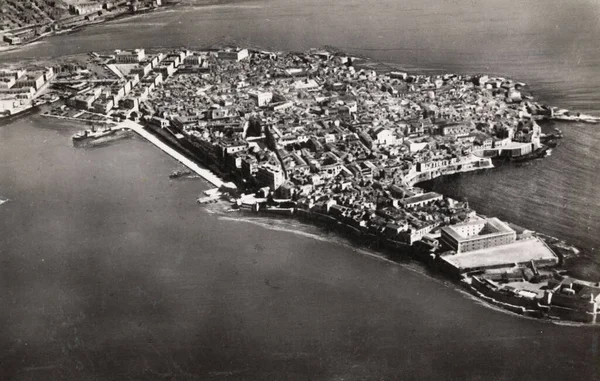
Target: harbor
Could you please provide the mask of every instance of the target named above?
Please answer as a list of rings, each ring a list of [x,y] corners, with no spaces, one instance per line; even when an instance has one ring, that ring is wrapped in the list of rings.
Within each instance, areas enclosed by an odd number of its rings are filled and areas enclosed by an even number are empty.
[[[140,124],[130,120],[125,120],[117,125],[117,128],[121,128],[130,129],[165,153],[184,165],[211,184],[217,187],[221,187],[224,183],[222,180],[207,169],[200,166],[196,163],[170,147],[154,135],[148,131]]]
[[[196,200],[201,204],[215,203],[222,198],[232,201],[232,207],[288,217],[297,214],[341,226],[346,233],[418,259],[450,278],[459,278],[472,285],[471,279],[495,279],[491,269],[513,277],[527,296],[526,304],[544,305],[538,316],[546,318],[548,311],[565,308],[580,321],[595,323],[600,303],[600,287],[589,286],[591,306],[564,303],[562,283],[566,278],[558,272],[563,261],[532,232],[506,229],[513,237],[511,241],[497,241],[495,236],[478,238],[473,242],[489,242],[483,247],[475,246],[476,255],[465,268],[448,257],[460,257],[462,244],[445,240],[443,232],[465,226],[484,226],[483,231],[494,230],[505,222],[479,215],[468,203],[421,188],[418,184],[451,175],[494,170],[493,160],[523,163],[547,156],[563,133],[545,134],[537,121],[568,113],[535,101],[523,83],[502,76],[443,74],[430,75],[397,71],[374,71],[370,59],[350,56],[344,52],[313,49],[303,52],[273,52],[230,46],[198,51],[183,48],[150,52],[143,48],[115,50],[113,55],[93,53],[78,59],[88,67],[86,79],[69,69],[72,62],[57,68],[53,91],[62,91],[66,104],[52,109],[43,116],[90,122],[93,126],[72,136],[73,146],[80,147],[106,143],[135,133],[216,187]],[[560,282],[543,296],[527,291],[552,281]],[[19,71],[4,71],[5,78],[28,85]],[[539,267],[553,268],[541,278],[528,276]],[[521,250],[527,239],[536,239],[538,250]],[[523,252],[518,262],[506,261],[514,250]],[[494,283],[493,292],[501,297],[504,289]],[[271,80],[259,79],[267,71],[274,74]],[[93,119],[109,126],[95,128]],[[176,171],[169,176],[173,179],[185,175]],[[459,239],[471,242],[468,235]],[[488,255],[498,261],[484,260]]]
[[[95,127],[95,126],[90,129],[81,131],[73,135],[72,139],[74,147],[85,147],[101,145],[110,142],[131,137],[133,133],[130,129],[116,126]]]
[[[211,186],[201,181],[173,181],[168,176],[182,166],[155,146],[139,138],[97,149],[73,149],[70,138],[82,128],[58,119],[27,116],[0,128],[0,196],[12,200],[0,206],[3,266],[2,353],[1,374],[8,380],[82,380],[102,378],[220,380],[273,379],[360,380],[483,380],[543,379],[561,381],[577,377],[594,381],[600,374],[597,350],[600,338],[597,326],[520,317],[482,292],[468,293],[407,259],[394,264],[331,231],[277,216],[245,217],[238,213],[214,213],[218,206],[197,207],[195,199]],[[3,62],[84,52],[150,47],[206,45],[224,35],[281,50],[301,51],[322,44],[336,45],[354,53],[417,70],[446,70],[458,73],[497,73],[529,83],[539,101],[592,115],[599,114],[597,5],[587,1],[553,2],[534,0],[514,6],[494,2],[481,7],[465,0],[434,6],[418,1],[355,4],[302,2],[276,0],[202,7],[183,6],[171,11],[89,28],[72,35],[51,37],[37,46],[0,57]],[[597,280],[599,215],[597,127],[576,122],[549,121],[565,135],[549,158],[435,179],[443,184],[431,191],[459,200],[481,213],[555,236],[581,247],[581,253],[567,262],[568,273]],[[564,293],[579,292],[577,285],[564,284]],[[449,31],[448,19],[456,20],[456,27]]]

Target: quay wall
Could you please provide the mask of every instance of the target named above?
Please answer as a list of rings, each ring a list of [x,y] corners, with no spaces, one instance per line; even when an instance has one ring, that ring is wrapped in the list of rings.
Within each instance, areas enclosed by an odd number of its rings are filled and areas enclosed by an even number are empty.
[[[391,260],[415,259],[440,270],[443,270],[435,265],[438,261],[431,261],[431,252],[420,247],[396,240],[377,233],[373,233],[350,224],[331,215],[301,208],[273,208],[267,209],[259,208],[252,213],[260,215],[275,215],[279,218],[295,218],[301,221],[307,221],[334,231],[356,243],[383,253]],[[546,316],[547,306],[541,306],[536,300],[528,299],[490,288],[482,283],[475,281],[468,287],[468,291],[492,304],[507,310],[523,315],[541,317]],[[567,309],[553,308],[554,314],[570,320],[591,322],[595,321],[595,314]],[[437,177],[481,169],[487,169],[491,167],[478,165],[476,166],[467,166],[456,171],[428,171],[425,176],[433,176]],[[179,150],[183,150],[195,157],[189,148],[182,147],[172,134],[161,131],[167,134],[162,138],[170,141],[175,140],[171,145],[176,145]],[[203,155],[205,160],[211,162],[216,159],[208,155]],[[158,138],[146,130],[145,135],[150,135],[160,142]],[[138,132],[142,126],[137,125],[134,131]],[[419,180],[422,176],[414,178]],[[168,153],[163,147],[159,147]],[[176,152],[173,148],[167,147]],[[194,168],[190,168],[198,173]]]
[[[498,299],[496,293],[482,292],[472,284],[471,285],[467,285],[462,282],[462,284],[469,293],[495,306],[514,313],[525,316],[540,318],[545,317],[545,308],[536,303],[537,304],[530,304],[522,305],[511,303],[511,301]]]
[[[337,220],[335,217],[306,209],[296,208],[293,214],[289,214],[285,218],[293,218],[303,222],[307,222],[336,232],[356,243],[384,254],[389,260],[398,261],[413,259],[418,260],[434,270],[440,270],[434,264],[438,261],[431,261],[430,253],[403,242],[397,241],[359,229]],[[537,300],[528,299],[493,290],[481,282],[474,282],[467,284],[460,282],[455,277],[454,282],[457,286],[463,287],[471,294],[497,307],[525,316],[540,318],[545,317],[548,307],[540,305]],[[268,216],[270,213],[252,211],[252,214]],[[582,321],[589,316],[577,316],[576,321]],[[575,316],[575,312],[569,309],[568,313]],[[434,271],[440,276],[445,273],[439,271]],[[566,313],[559,311],[566,318]],[[592,321],[588,319],[584,321]]]
[[[443,276],[446,280],[448,274],[439,265],[440,260],[432,260],[431,252],[407,243],[391,239],[380,234],[375,234],[348,224],[339,220],[335,217],[324,213],[300,208],[279,208],[271,212],[261,209],[242,209],[254,215],[270,216],[274,211],[278,218],[292,218],[334,231],[347,238],[351,241],[367,248],[375,250],[383,254],[386,258],[396,262],[401,262],[408,259],[418,260],[434,270],[435,276]],[[507,291],[498,290],[491,287],[483,281],[473,277],[469,283],[461,281],[462,277],[453,277],[453,282],[471,294],[494,306],[525,316],[539,318],[549,317],[564,320],[591,323],[596,323],[596,314],[584,311],[540,304],[539,298],[531,299],[512,294]],[[286,213],[279,213],[285,209]]]
[[[503,291],[493,289],[486,284],[486,283],[473,276],[471,285],[475,290],[482,294],[486,296],[494,299],[500,302],[518,307],[523,307],[529,309],[538,309],[538,301],[535,299],[530,299],[513,295]]]
[[[552,305],[550,308],[548,313],[549,317],[563,320],[567,320],[588,323],[597,323],[597,314],[584,311],[561,307]]]
[[[216,187],[221,187],[224,183],[221,179],[207,169],[200,167],[199,165],[172,148],[148,131],[141,125],[129,120],[127,120],[119,124],[119,127],[124,128],[129,128],[156,146],[199,175]]]

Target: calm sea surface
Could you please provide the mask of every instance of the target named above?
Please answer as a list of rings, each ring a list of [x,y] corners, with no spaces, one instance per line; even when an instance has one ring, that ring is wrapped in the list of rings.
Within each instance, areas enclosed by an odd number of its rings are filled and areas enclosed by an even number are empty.
[[[372,258],[315,229],[285,224],[257,224],[209,213],[193,202],[207,186],[202,180],[171,181],[167,176],[179,165],[151,145],[137,138],[94,149],[73,149],[69,137],[81,127],[32,116],[0,128],[0,197],[11,200],[0,207],[0,380],[425,380],[600,379],[600,327],[558,326],[493,310],[446,285],[408,268]],[[499,73],[528,82],[539,99],[554,105],[599,114],[600,48],[598,43],[600,6],[597,2],[533,0],[526,5],[516,1],[447,1],[441,7],[433,1],[323,2],[274,0],[205,7],[190,6],[89,28],[79,33],[51,38],[21,51],[0,55],[0,61],[64,55],[92,50],[168,46],[201,46],[225,39],[277,49],[299,49],[328,45],[417,69]],[[590,260],[578,264],[580,271],[594,274],[600,217],[597,167],[600,132],[596,125],[559,125],[566,137],[549,159],[440,182],[439,191],[466,198],[479,211],[570,240],[590,253]]]

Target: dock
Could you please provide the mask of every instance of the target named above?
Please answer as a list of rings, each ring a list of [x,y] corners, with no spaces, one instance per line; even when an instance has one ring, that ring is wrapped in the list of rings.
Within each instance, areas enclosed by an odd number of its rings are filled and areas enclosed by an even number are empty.
[[[216,187],[221,187],[224,183],[221,179],[209,170],[201,167],[197,164],[172,148],[167,145],[154,135],[148,131],[141,125],[130,120],[125,120],[117,125],[117,128],[126,128],[130,129],[148,141],[153,144],[191,170]]]

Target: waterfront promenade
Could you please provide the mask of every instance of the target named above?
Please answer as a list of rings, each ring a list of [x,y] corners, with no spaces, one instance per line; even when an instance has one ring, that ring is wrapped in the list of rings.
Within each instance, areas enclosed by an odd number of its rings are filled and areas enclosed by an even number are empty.
[[[159,148],[164,152],[171,156],[210,183],[216,187],[220,187],[223,185],[223,181],[217,176],[206,168],[203,168],[194,162],[167,145],[147,130],[141,125],[130,120],[125,120],[116,127],[121,128],[127,128],[132,130],[145,139]]]

